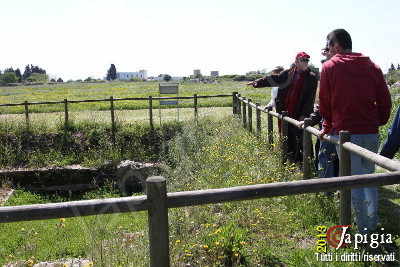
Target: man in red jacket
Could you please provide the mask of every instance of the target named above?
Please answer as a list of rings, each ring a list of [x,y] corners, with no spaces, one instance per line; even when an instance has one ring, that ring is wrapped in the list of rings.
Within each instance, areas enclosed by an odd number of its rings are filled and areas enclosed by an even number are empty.
[[[321,71],[320,90],[319,96],[320,102],[320,113],[324,119],[323,128],[320,133],[320,137],[325,134],[336,135],[342,130],[348,130],[351,134],[351,142],[376,153],[378,149],[378,130],[379,126],[386,124],[389,118],[391,109],[391,98],[381,69],[368,58],[360,53],[352,53],[352,41],[348,32],[343,29],[337,29],[327,35],[327,52],[331,58],[324,63]],[[376,230],[378,219],[377,209],[378,203],[378,196],[377,187],[352,189],[352,205],[355,212],[358,229],[360,233],[368,233]],[[351,175],[374,173],[375,164],[351,152]]]
[[[311,114],[313,110],[313,106],[318,82],[317,74],[310,69],[308,64],[310,56],[304,52],[298,52],[295,58],[295,61],[291,68],[283,71],[277,74],[268,75],[247,84],[255,88],[268,87],[279,87],[276,99],[275,98],[276,110],[279,114],[283,111],[288,111],[288,116],[297,120],[303,120]],[[294,162],[302,162],[302,131],[295,126],[288,124],[288,158]]]

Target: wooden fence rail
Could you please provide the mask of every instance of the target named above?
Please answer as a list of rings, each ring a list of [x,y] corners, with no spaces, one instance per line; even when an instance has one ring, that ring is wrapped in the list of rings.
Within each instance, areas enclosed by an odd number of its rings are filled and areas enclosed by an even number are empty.
[[[146,180],[147,196],[141,196],[107,199],[78,201],[59,203],[27,205],[8,207],[0,207],[0,223],[37,220],[85,216],[94,215],[148,210],[149,224],[150,257],[151,267],[170,266],[169,257],[169,249],[168,208],[174,208],[243,200],[247,200],[291,195],[308,193],[323,192],[329,190],[341,190],[355,188],[388,185],[400,183],[400,171],[390,173],[348,176],[325,179],[325,178],[296,181],[233,187],[228,188],[166,193],[166,180],[162,177],[151,177]]]

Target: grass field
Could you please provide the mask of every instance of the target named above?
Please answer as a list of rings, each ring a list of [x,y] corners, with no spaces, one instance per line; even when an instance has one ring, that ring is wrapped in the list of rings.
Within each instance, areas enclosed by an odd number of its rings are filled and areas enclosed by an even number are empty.
[[[109,83],[88,84],[82,83],[70,83],[55,85],[34,86],[0,87],[0,104],[31,102],[56,101],[71,100],[104,99],[112,97],[116,98],[139,97],[158,96],[158,83],[154,82],[111,82]],[[230,94],[233,92],[238,92],[255,101],[265,105],[270,98],[270,89],[266,88],[254,89],[246,86],[244,82],[223,81],[223,82],[216,84],[184,83],[180,85],[180,96],[193,96],[194,94],[203,95]],[[96,110],[110,110],[110,102],[98,102],[96,103],[79,103],[69,104],[70,111]],[[199,99],[197,104],[201,107],[224,107],[232,105],[232,97],[224,98]],[[115,109],[144,109],[148,108],[148,101],[115,101]],[[53,105],[35,105],[29,106],[29,111],[36,113],[55,112],[64,110],[64,104],[57,104]],[[0,114],[17,113],[24,113],[24,106],[16,107],[0,107]],[[193,100],[183,100],[182,107],[188,107],[193,105]],[[154,101],[153,106],[158,107],[159,105],[158,101]]]
[[[194,119],[194,108],[180,108],[179,111],[175,108],[170,108],[172,109],[153,110],[153,119],[155,125],[160,125],[160,118],[162,122],[174,120],[185,121]],[[94,123],[111,124],[111,116],[110,111],[74,111],[69,113],[69,120],[77,123],[87,121]],[[34,113],[30,114],[30,124],[35,125],[39,125],[46,128],[53,129],[64,123],[64,112],[53,112],[51,113]],[[145,109],[140,110],[119,110],[115,111],[115,117],[116,123],[123,124],[136,122],[149,124],[149,110]],[[206,116],[216,119],[233,113],[231,107],[203,107],[198,109],[198,113],[199,119]],[[0,114],[0,123],[20,125],[24,128],[25,122],[25,114]]]

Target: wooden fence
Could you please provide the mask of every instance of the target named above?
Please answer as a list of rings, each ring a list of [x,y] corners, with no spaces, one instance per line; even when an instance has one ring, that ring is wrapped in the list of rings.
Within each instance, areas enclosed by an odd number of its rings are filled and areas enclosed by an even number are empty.
[[[170,266],[169,253],[169,236],[168,209],[182,207],[263,198],[338,190],[342,190],[340,210],[340,224],[350,224],[350,189],[355,188],[388,185],[400,183],[400,167],[399,163],[376,154],[348,142],[348,133],[342,133],[339,139],[325,137],[324,139],[341,146],[340,163],[341,176],[333,178],[307,179],[299,181],[252,185],[227,188],[191,191],[167,193],[165,177],[151,177],[146,180],[146,195],[131,197],[78,201],[59,203],[28,205],[8,207],[0,207],[0,223],[84,216],[148,210],[148,219],[150,250],[150,262],[153,267]],[[272,116],[282,120],[282,128],[287,130],[287,122],[298,126],[299,122],[284,115],[262,109],[259,105],[253,103],[237,94],[233,94],[233,114],[242,117],[244,125],[252,132],[252,109],[256,108],[257,134],[261,137],[261,114],[266,112],[268,125],[267,138],[271,144],[273,140]],[[395,172],[379,174],[358,175],[350,176],[349,152],[355,153],[385,168]],[[310,139],[304,144],[310,144],[311,134],[316,135],[319,131],[307,125],[304,130],[304,137]],[[303,157],[306,164],[311,164],[307,160],[309,151],[305,148]],[[283,149],[285,145],[285,130],[283,130]]]
[[[166,100],[173,99],[177,100],[188,99],[193,99],[194,118],[197,119],[198,117],[198,99],[207,98],[233,97],[238,93],[234,92],[233,94],[228,94],[210,95],[200,96],[196,94],[192,96],[166,97],[153,97],[151,96],[143,98],[139,97],[129,98],[115,98],[111,95],[110,98],[102,99],[75,100],[64,99],[63,101],[30,102],[26,101],[22,103],[0,104],[0,107],[24,106],[24,111],[27,130],[30,126],[29,111],[29,106],[36,105],[49,105],[64,104],[64,122],[66,126],[69,121],[69,104],[78,103],[108,102],[110,103],[111,123],[112,135],[115,139],[116,124],[115,126],[115,108],[114,103],[118,101],[148,101],[149,117],[149,123],[152,130],[154,125],[153,114],[153,100]]]

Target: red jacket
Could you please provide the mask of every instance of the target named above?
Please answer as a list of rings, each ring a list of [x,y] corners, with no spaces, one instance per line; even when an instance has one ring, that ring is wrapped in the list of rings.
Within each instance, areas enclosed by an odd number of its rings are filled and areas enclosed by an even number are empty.
[[[320,90],[319,96],[320,100],[320,112],[324,120],[323,128],[324,133],[337,133],[341,130],[347,130],[353,134],[374,134],[378,133],[378,127],[387,123],[390,115],[391,107],[391,101],[390,94],[381,69],[376,65],[367,57],[359,53],[350,53],[346,54],[337,54],[329,60],[324,63],[321,71]]]

